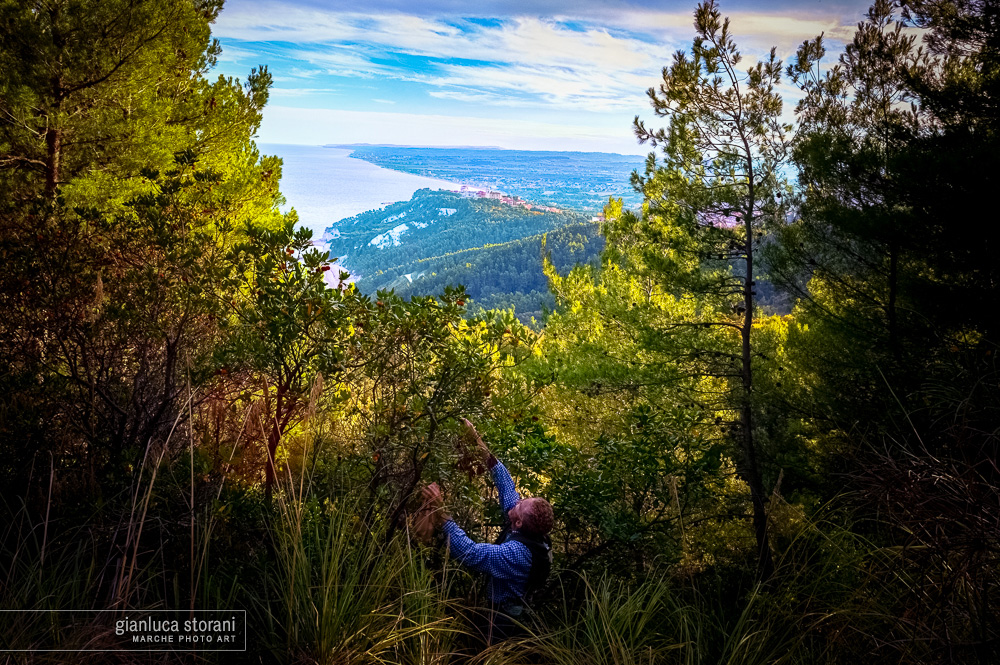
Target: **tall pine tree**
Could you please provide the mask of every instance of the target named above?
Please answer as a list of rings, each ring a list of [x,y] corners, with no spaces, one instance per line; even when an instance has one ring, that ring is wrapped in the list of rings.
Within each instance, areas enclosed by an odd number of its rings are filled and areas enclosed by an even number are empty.
[[[694,371],[724,380],[724,389],[710,407],[735,417],[719,419],[736,446],[737,473],[749,485],[757,550],[759,579],[767,579],[774,570],[768,535],[765,486],[762,471],[760,436],[755,421],[754,374],[757,363],[754,328],[758,315],[756,284],[758,252],[762,237],[771,224],[783,221],[786,185],[780,172],[786,151],[785,133],[790,129],[780,121],[782,101],[776,89],[781,77],[781,65],[773,49],[767,58],[744,70],[741,55],[715,1],[702,2],[695,11],[696,35],[690,53],[678,52],[670,66],[663,69],[663,84],[648,92],[655,114],[668,120],[667,128],[649,129],[637,118],[634,126],[638,139],[662,150],[649,156],[644,175],[634,175],[634,185],[645,197],[640,215],[625,211],[618,204],[608,208],[606,230],[613,259],[624,261],[650,281],[650,287],[697,301],[697,317],[661,323],[661,334],[670,336],[684,329],[701,328],[709,332],[677,360]]]

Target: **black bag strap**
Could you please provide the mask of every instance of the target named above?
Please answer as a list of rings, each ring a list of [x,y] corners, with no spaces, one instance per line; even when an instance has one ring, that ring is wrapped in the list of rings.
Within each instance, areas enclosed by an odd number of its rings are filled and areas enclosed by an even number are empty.
[[[529,597],[544,586],[551,571],[552,563],[552,551],[550,539],[546,536],[535,538],[519,532],[511,532],[509,539],[520,543],[529,549],[531,556],[531,567],[527,582],[525,597]]]

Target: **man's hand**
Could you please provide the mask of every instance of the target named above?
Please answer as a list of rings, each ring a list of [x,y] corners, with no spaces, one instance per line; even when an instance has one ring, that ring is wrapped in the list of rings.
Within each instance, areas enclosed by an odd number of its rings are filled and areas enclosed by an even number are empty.
[[[435,482],[425,487],[422,493],[427,507],[433,509],[438,509],[443,507],[443,495],[437,483]]]
[[[450,519],[450,515],[444,510],[444,502],[442,493],[437,483],[432,483],[423,489],[424,507],[431,515],[435,526],[440,527],[446,520]]]
[[[475,442],[477,447],[481,454],[483,463],[487,465],[492,455],[492,454],[473,424],[468,420],[464,418],[459,418],[465,428],[467,436],[471,437]]]

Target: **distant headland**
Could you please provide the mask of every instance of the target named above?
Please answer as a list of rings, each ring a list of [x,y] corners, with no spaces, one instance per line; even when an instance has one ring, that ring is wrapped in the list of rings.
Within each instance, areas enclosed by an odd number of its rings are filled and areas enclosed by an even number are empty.
[[[507,150],[507,148],[496,146],[445,145],[417,145],[395,144],[357,143],[349,144],[325,144],[320,147],[327,148],[349,149],[360,148],[425,148],[448,149],[473,150]]]

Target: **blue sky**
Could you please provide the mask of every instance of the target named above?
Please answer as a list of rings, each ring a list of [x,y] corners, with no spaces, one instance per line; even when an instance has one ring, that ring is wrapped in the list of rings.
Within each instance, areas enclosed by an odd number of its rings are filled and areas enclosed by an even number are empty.
[[[635,115],[654,121],[645,93],[677,50],[691,45],[693,2],[601,0],[524,0],[513,2],[442,0],[414,3],[397,0],[342,1],[280,0],[229,0],[213,29],[223,48],[218,71],[228,76],[245,77],[251,67],[267,64],[275,80],[258,139],[265,143],[327,144],[360,142],[423,145],[485,145],[516,149],[587,150],[642,154],[648,149],[637,144],[630,128]],[[831,63],[865,12],[868,2],[802,0],[797,2],[734,2],[720,4],[748,64],[775,45],[786,60],[803,40],[825,31]],[[794,100],[794,89],[786,88],[787,99]]]

